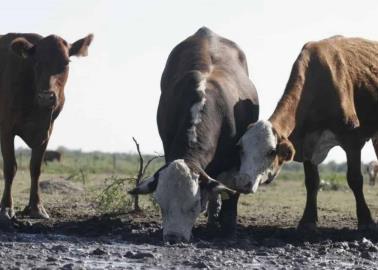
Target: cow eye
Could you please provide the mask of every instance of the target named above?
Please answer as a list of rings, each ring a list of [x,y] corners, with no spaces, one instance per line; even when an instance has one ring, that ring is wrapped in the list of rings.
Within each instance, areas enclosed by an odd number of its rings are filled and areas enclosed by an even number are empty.
[[[276,149],[272,149],[268,151],[267,156],[272,157],[276,156],[277,152]]]

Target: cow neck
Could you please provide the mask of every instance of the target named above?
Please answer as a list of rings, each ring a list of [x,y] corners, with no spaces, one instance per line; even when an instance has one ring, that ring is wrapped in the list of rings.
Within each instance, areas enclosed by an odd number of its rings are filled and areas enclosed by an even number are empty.
[[[313,99],[313,94],[308,88],[304,87],[305,83],[307,64],[307,59],[297,59],[294,65],[283,95],[277,105],[276,109],[269,119],[277,133],[287,139],[293,131],[295,129],[301,128],[303,125],[306,113],[309,108],[309,104]]]
[[[40,128],[43,130],[49,131],[52,125],[52,121],[53,111],[55,110],[51,109],[45,110],[40,110],[40,108],[37,112],[37,116],[39,120],[40,126],[41,124]]]
[[[178,159],[183,159],[188,163],[193,165],[194,166],[202,168],[206,168],[210,162],[209,157],[205,155],[198,150],[190,149],[191,150],[186,149],[186,151],[182,153],[178,154],[179,153],[173,154],[171,153],[168,158],[167,156],[166,162],[171,162]]]
[[[309,108],[309,104],[313,101],[313,94],[308,87],[305,86],[309,62],[309,55],[305,53],[301,53],[298,57],[294,64],[287,84],[283,95],[278,103],[274,112],[269,119],[277,133],[283,137],[287,138],[290,136],[294,129],[302,129],[304,122],[306,113]]]
[[[303,121],[303,117],[305,114],[304,110],[306,110],[306,106],[300,105],[300,98],[301,90],[296,91],[294,90],[287,93],[285,93],[280,100],[274,112],[269,119],[272,125],[273,129],[277,132],[280,137],[288,138],[291,134],[295,128],[299,127]]]

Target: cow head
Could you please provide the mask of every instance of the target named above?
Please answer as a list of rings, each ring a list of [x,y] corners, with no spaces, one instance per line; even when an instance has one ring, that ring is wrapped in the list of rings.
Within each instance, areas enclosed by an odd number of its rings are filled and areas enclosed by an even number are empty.
[[[180,159],[172,162],[166,165],[159,170],[151,177],[147,179],[134,189],[129,192],[131,194],[145,194],[153,192],[153,196],[161,208],[162,217],[163,237],[165,242],[169,242],[190,241],[192,228],[196,219],[206,206],[207,198],[209,194],[224,191],[234,193],[234,192],[210,177],[202,170],[187,163],[186,161]]]
[[[58,105],[59,99],[63,94],[64,87],[68,76],[69,56],[86,56],[88,47],[91,43],[94,35],[89,35],[86,37],[77,41],[72,44],[68,44],[64,39],[54,35],[50,35],[34,43],[29,42],[26,38],[22,37],[16,38],[11,44],[11,48],[14,53],[21,58],[30,61],[32,65],[34,73],[33,82],[34,80],[34,88],[36,89],[35,98],[36,104],[42,108],[47,108],[52,109]]]
[[[289,140],[284,138],[279,138],[273,129],[272,124],[268,121],[259,121],[252,125],[251,125],[239,141],[241,162],[239,173],[235,181],[239,187],[245,187],[245,191],[256,192],[259,185],[264,182],[268,183],[272,181],[278,173],[284,162],[292,160],[294,156],[295,151],[293,146]]]

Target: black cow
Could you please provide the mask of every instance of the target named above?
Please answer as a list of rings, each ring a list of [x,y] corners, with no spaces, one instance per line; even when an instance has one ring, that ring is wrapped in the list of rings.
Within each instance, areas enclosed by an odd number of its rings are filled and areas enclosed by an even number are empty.
[[[61,161],[62,153],[61,153],[58,151],[46,150],[44,156],[43,160],[46,166],[47,164],[47,162],[51,162],[56,161],[60,162]]]

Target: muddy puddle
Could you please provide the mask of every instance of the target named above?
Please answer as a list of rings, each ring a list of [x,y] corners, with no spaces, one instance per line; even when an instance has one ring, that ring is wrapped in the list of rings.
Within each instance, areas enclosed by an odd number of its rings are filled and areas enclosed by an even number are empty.
[[[0,269],[378,269],[378,236],[373,233],[362,233],[348,228],[340,229],[320,228],[317,234],[306,234],[297,232],[294,228],[286,228],[251,225],[247,219],[240,220],[236,237],[229,239],[222,239],[216,234],[210,234],[203,223],[194,228],[192,242],[188,244],[165,245],[161,240],[161,231],[157,216],[125,216],[97,216],[84,218],[80,220],[50,221],[37,221],[21,220],[13,232],[0,232]]]

